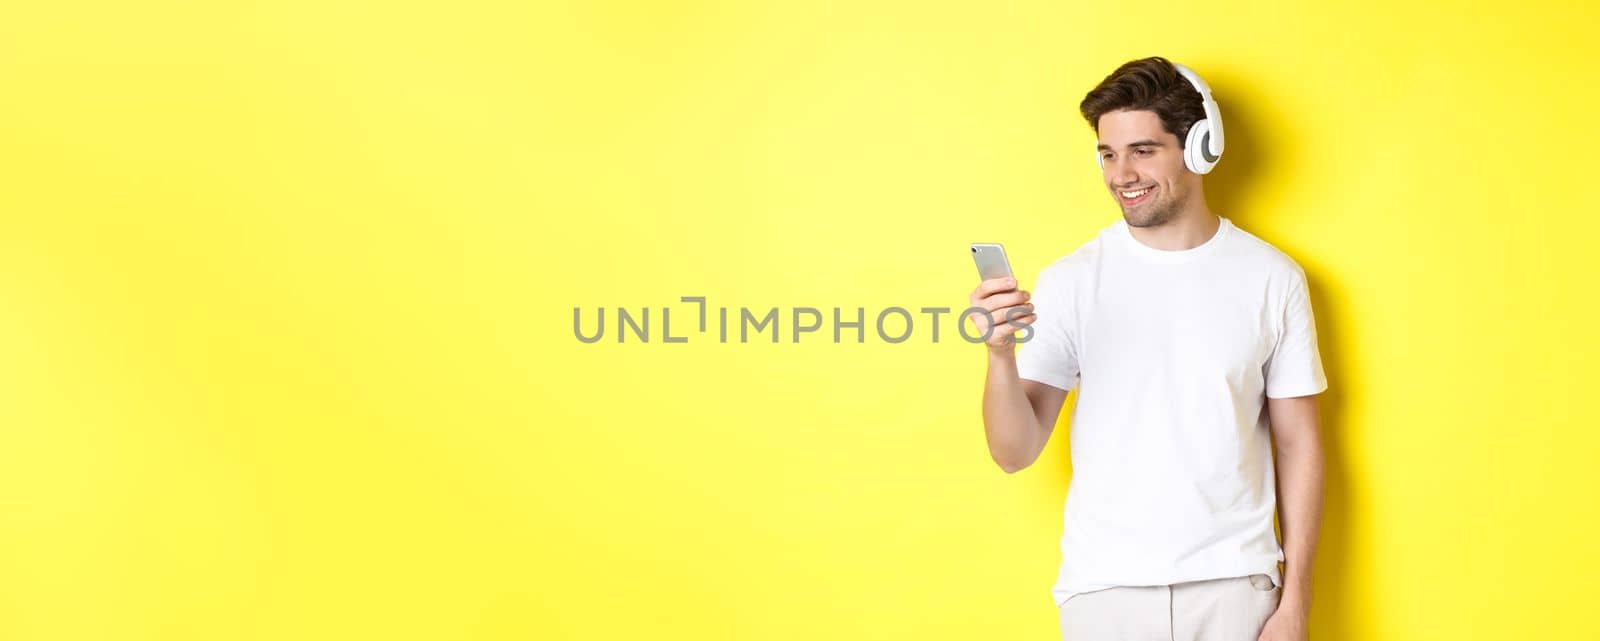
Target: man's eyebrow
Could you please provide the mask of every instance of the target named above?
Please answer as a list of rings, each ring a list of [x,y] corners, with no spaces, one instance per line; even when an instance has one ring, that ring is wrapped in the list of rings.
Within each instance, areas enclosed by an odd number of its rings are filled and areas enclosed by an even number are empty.
[[[1146,146],[1161,147],[1165,144],[1157,140],[1145,139],[1146,140],[1135,141],[1126,146],[1130,148],[1135,147],[1142,147]],[[1102,143],[1097,146],[1097,150],[1107,150],[1112,149],[1110,146]]]

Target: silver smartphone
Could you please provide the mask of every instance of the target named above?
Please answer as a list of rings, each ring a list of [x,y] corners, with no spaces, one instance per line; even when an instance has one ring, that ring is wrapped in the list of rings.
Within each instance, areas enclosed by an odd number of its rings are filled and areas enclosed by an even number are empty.
[[[1002,245],[994,243],[975,243],[970,246],[974,261],[977,267],[982,280],[1012,276],[1012,271]]]

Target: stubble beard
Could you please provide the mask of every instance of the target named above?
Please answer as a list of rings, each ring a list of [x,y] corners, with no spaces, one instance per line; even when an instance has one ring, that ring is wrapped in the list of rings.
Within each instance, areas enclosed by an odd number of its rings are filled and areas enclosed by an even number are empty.
[[[1139,214],[1132,214],[1124,207],[1123,214],[1126,222],[1129,226],[1144,228],[1161,226],[1172,221],[1182,209],[1183,201],[1182,197],[1165,198],[1168,194],[1162,193],[1163,201],[1146,203],[1140,210]]]

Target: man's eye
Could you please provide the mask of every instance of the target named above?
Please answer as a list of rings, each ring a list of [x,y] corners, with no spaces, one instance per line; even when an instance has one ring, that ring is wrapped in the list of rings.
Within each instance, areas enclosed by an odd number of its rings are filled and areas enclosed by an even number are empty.
[[[1142,148],[1138,150],[1137,149],[1137,153],[1141,155],[1148,155],[1154,152],[1147,148]]]

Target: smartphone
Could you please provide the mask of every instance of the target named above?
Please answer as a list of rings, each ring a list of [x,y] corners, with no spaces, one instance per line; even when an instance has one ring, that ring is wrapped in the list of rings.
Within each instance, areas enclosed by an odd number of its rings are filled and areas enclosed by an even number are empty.
[[[982,280],[1012,276],[1012,271],[1002,245],[994,243],[975,243],[970,246],[974,261],[977,267]]]

